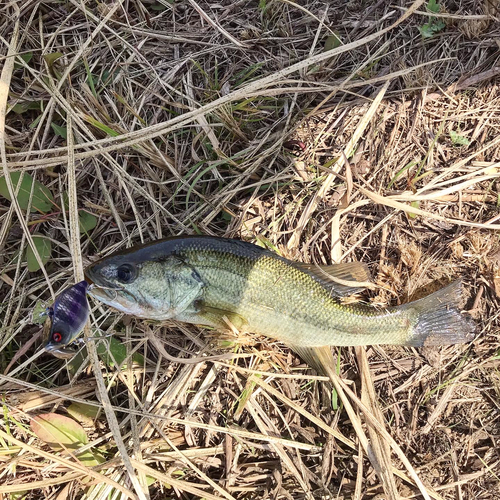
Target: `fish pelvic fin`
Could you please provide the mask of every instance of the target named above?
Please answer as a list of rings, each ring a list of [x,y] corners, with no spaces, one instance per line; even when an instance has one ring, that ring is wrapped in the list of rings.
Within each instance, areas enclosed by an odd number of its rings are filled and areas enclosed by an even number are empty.
[[[201,300],[199,303],[199,310],[197,315],[211,325],[223,330],[227,330],[231,326],[241,332],[248,331],[248,321],[240,315],[232,311],[215,308],[205,305]]]
[[[462,313],[459,307],[462,301],[462,281],[458,280],[430,295],[419,300],[400,306],[400,309],[416,313],[417,320],[412,329],[404,345],[417,347],[422,346],[435,346],[450,345],[469,342],[473,340],[475,336],[476,325],[470,316]]]

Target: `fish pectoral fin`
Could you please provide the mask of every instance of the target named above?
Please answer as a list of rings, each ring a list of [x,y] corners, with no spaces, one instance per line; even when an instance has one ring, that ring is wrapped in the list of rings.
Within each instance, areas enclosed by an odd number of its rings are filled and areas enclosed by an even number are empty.
[[[202,304],[198,313],[198,315],[207,320],[217,328],[228,329],[232,326],[233,327],[240,332],[246,332],[249,323],[240,315],[234,312],[205,305]]]
[[[303,346],[287,343],[287,346],[293,350],[304,361],[319,374],[325,376],[329,376],[329,373],[335,368],[335,362],[332,351],[330,346]]]
[[[351,262],[349,263],[343,263],[328,265],[324,265],[297,263],[293,264],[300,269],[312,275],[324,285],[330,288],[332,292],[335,296],[346,296],[358,292],[367,287],[372,280],[370,272],[366,264],[359,262]]]

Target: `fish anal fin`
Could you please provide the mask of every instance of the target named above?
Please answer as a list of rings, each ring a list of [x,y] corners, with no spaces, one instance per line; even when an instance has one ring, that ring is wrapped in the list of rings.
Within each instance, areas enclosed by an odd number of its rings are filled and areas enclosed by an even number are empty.
[[[308,264],[300,263],[295,263],[296,267],[313,276],[325,286],[330,287],[333,293],[338,296],[343,296],[355,293],[367,287],[369,282],[371,282],[371,275],[367,265],[360,262],[352,262],[348,263],[343,263],[327,265]]]
[[[303,361],[304,361],[319,374],[325,376],[329,376],[329,373],[335,368],[335,362],[332,351],[330,346],[320,346],[306,347],[287,343],[288,347],[289,347],[300,356]]]

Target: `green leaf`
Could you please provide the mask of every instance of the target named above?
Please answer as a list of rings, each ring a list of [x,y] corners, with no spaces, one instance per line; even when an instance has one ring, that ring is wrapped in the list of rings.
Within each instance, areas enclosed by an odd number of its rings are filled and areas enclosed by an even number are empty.
[[[261,235],[257,235],[256,238],[255,244],[263,248],[268,249],[281,255],[281,253],[279,249],[267,238]]]
[[[100,409],[95,406],[83,403],[75,402],[70,405],[67,409],[67,412],[76,420],[86,425],[92,425],[94,420],[97,418]]]
[[[410,203],[410,207],[411,206],[414,208],[420,208],[420,201],[414,201]],[[409,212],[408,211],[408,216],[413,219],[415,219],[417,216],[417,214]]]
[[[56,124],[57,123],[52,122],[51,125],[52,128],[55,134],[62,137],[62,138],[67,139],[67,128]]]
[[[40,439],[49,445],[54,451],[58,451],[66,449],[72,450],[76,450],[88,443],[88,439],[85,431],[81,425],[71,418],[55,413],[48,413],[37,416],[32,420],[30,425],[32,430],[37,436]],[[102,463],[106,460],[98,451],[90,449],[78,455],[78,460],[88,466],[94,466]]]
[[[83,61],[87,75],[87,79],[86,81],[90,88],[93,95],[97,98],[97,95],[95,87],[95,75],[92,74],[86,58],[84,56]]]
[[[430,22],[425,24],[419,28],[419,30],[423,38],[431,38],[440,31],[446,26],[444,22],[440,21],[437,21],[433,18]]]
[[[37,126],[40,121],[42,117],[41,113],[40,115],[35,118],[35,120],[29,124],[29,128],[33,129]],[[49,167],[47,168],[51,169],[54,167]]]
[[[23,62],[29,63],[33,57],[33,52],[26,52],[28,53],[20,54],[21,59],[25,61]]]
[[[459,146],[468,146],[470,145],[470,141],[467,137],[463,136],[456,132],[452,130],[451,132],[450,130],[450,137],[454,145]]]
[[[48,314],[47,309],[47,304],[46,302],[38,299],[35,305],[32,310],[32,323],[35,324],[44,324],[46,320]]]
[[[150,8],[154,11],[158,11],[161,12],[165,11],[168,7],[162,4],[154,4],[153,6],[152,4]]]
[[[44,55],[43,57],[46,62],[50,70],[53,66],[55,62],[56,61],[64,55],[60,52],[55,52],[53,53]]]
[[[334,34],[327,37],[326,41],[325,42],[324,50],[327,51],[340,47],[342,44],[340,37],[340,33],[334,32]]]
[[[223,220],[228,222],[232,221],[233,218],[232,215],[224,210],[221,215],[221,216]]]
[[[252,381],[247,381],[245,386],[238,399],[238,405],[234,412],[233,417],[235,421],[239,420],[244,410],[246,405],[253,394],[257,383]],[[262,375],[254,375],[255,377],[262,378]]]
[[[418,164],[418,162],[416,161],[411,161],[396,173],[389,183],[386,189],[390,189],[401,175],[403,175],[406,171],[410,169],[414,166]]]
[[[83,210],[79,210],[79,228],[81,233],[87,233],[96,227],[98,219],[95,215],[82,209]]]
[[[22,114],[30,110],[40,110],[42,102],[40,101],[25,101],[15,104],[10,110],[17,114]]]
[[[87,233],[96,227],[98,221],[97,217],[93,214],[83,209],[78,209],[79,221],[79,227],[80,233]],[[61,195],[61,201],[67,213],[69,209],[69,199],[68,192],[64,191]]]
[[[88,441],[85,431],[81,425],[71,418],[55,413],[45,413],[34,418],[31,422],[30,427],[37,437],[49,445],[53,450],[60,450],[64,447],[71,449],[77,449],[86,444]]]
[[[19,191],[17,195],[17,199],[21,209],[27,210],[31,191],[33,185],[33,195],[31,209],[32,212],[38,211],[44,213],[49,212],[53,206],[53,196],[49,189],[39,182],[34,180],[29,174],[25,173],[22,180]],[[4,175],[0,179],[0,195],[12,201],[10,194],[7,188],[7,184]],[[14,187],[14,192],[16,191],[21,174],[20,172],[14,172],[10,174],[11,181]]]
[[[423,38],[431,38],[434,36],[434,32],[432,28],[432,24],[431,23],[427,23],[418,28]]]
[[[127,347],[114,337],[110,337],[108,341],[98,343],[97,348],[98,355],[99,355],[105,364],[111,367],[120,366],[125,369],[127,366],[123,364],[127,356]],[[132,364],[137,364],[144,367],[144,357],[138,353],[134,353],[132,356]]]
[[[63,191],[61,194],[61,202],[66,212],[69,210],[69,195],[67,191]]]
[[[25,498],[26,498],[28,491],[26,490],[22,491],[21,491],[9,494],[9,500],[21,500]]]
[[[19,54],[19,56],[25,63],[29,63],[31,60],[33,56],[33,52],[27,52],[23,54]],[[21,68],[24,66],[20,63],[16,62],[14,64],[14,69],[16,70]]]
[[[99,121],[90,116],[86,115],[82,115],[86,121],[102,131],[108,135],[112,137],[116,137],[121,134]]]
[[[127,354],[127,348],[117,339],[113,337],[97,342],[96,346],[98,355],[105,364],[110,367],[115,367],[120,365],[122,369],[126,369],[128,365],[124,364]],[[77,373],[87,361],[88,356],[86,348],[83,348],[79,353],[68,360],[68,370],[73,374]],[[137,352],[132,355],[132,365],[143,367],[145,364],[144,357]]]
[[[101,85],[105,86],[110,83],[111,79],[116,78],[120,73],[120,69],[116,69],[113,71],[105,70],[102,72],[101,81]]]
[[[43,264],[47,263],[50,257],[51,253],[51,243],[49,239],[45,237],[41,236],[33,236],[33,243],[37,250],[41,260]],[[39,271],[40,267],[33,251],[29,245],[26,251],[26,258],[28,270],[31,272]]]
[[[440,11],[440,5],[435,1],[437,0],[429,0],[429,1],[427,5],[427,9],[432,12],[437,13]]]
[[[105,457],[97,450],[92,448],[77,455],[78,460],[85,465],[90,467],[98,465],[103,463],[106,461]]]
[[[442,21],[434,21],[434,28],[436,33],[439,31],[443,30],[446,26],[446,24]]]

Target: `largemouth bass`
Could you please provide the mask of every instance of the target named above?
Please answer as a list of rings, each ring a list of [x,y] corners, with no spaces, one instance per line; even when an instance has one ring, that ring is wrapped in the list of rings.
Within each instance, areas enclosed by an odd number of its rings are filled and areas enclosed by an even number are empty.
[[[86,268],[86,277],[96,285],[89,294],[118,310],[138,317],[158,320],[173,319],[184,322],[227,329],[228,321],[239,330],[261,334],[281,341],[297,351],[309,363],[314,348],[324,346],[348,346],[386,344],[412,346],[456,344],[472,340],[474,336],[474,322],[460,311],[461,285],[458,281],[420,300],[399,306],[382,309],[358,304],[343,304],[339,297],[353,292],[357,287],[346,286],[346,282],[367,281],[369,276],[365,266],[359,263],[339,264],[322,268],[293,262],[255,245],[237,240],[196,236],[170,238],[126,250],[104,258]]]

